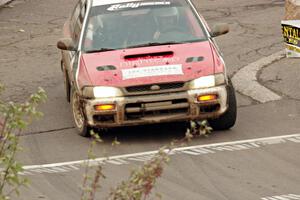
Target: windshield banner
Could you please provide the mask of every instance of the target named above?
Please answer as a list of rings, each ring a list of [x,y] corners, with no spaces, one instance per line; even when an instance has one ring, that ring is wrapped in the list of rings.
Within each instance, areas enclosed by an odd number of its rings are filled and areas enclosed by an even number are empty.
[[[284,39],[284,40],[286,47],[286,51],[287,57],[300,57],[300,20],[285,20],[287,21],[282,21],[282,32]]]
[[[108,8],[106,9],[109,11],[114,11],[119,10],[132,8],[131,9],[142,7],[152,6],[156,6],[171,5],[171,2],[162,1],[160,2],[134,2],[122,4],[116,4],[112,5]]]

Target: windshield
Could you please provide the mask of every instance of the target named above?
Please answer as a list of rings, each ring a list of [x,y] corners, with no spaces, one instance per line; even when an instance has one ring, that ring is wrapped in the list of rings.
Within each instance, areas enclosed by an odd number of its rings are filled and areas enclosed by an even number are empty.
[[[101,51],[105,51],[117,49],[130,48],[145,46],[150,46],[166,44],[173,44],[191,42],[202,41],[207,39],[200,22],[191,8],[185,1],[162,1],[146,1],[105,5],[91,7],[83,39],[82,50],[86,52]]]

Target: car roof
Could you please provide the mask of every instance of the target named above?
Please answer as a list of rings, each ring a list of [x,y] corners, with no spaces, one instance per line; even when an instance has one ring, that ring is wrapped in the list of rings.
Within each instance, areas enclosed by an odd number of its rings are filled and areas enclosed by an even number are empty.
[[[142,1],[148,1],[146,0],[92,0],[92,6],[99,6],[104,5],[115,4],[122,3],[133,2],[137,1],[141,2]],[[156,0],[160,2],[163,1],[167,1],[165,0]]]

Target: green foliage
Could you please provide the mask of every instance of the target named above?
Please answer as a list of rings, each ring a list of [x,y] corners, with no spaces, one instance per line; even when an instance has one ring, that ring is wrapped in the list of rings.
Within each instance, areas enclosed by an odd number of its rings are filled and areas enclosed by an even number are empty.
[[[38,118],[42,116],[42,113],[37,111],[36,107],[47,99],[46,94],[43,89],[39,88],[38,92],[30,96],[30,98],[24,103],[17,104],[19,103],[10,102],[6,103],[0,99],[0,200],[4,200],[8,199],[13,194],[19,195],[19,187],[28,184],[28,180],[20,175],[23,170],[22,166],[16,159],[16,153],[21,149],[19,146],[19,137],[22,132],[33,120]],[[3,85],[0,85],[0,95],[4,89]]]
[[[171,142],[171,144],[160,149],[150,160],[146,162],[140,167],[132,171],[128,179],[123,181],[118,185],[112,189],[107,199],[110,200],[146,200],[155,186],[158,178],[162,175],[165,165],[169,163],[170,159],[170,153],[173,149],[184,145],[192,139],[192,138],[200,136],[207,136],[212,130],[206,119],[202,121],[191,121],[190,126],[187,130],[184,138]],[[96,169],[94,175],[90,175],[90,161],[96,158],[93,153],[93,149],[96,144],[102,141],[97,133],[91,132],[92,138],[93,138],[88,152],[88,160],[85,166],[86,168],[84,176],[82,193],[81,200],[94,200],[97,189],[100,188],[100,178],[105,178],[101,164],[98,164]],[[112,146],[120,145],[120,142],[116,139],[112,142]],[[156,199],[162,199],[161,194],[156,194]],[[106,159],[109,160],[109,157]]]
[[[112,190],[108,199],[111,200],[137,200],[146,199],[150,194],[152,190],[156,183],[157,178],[161,176],[163,172],[163,165],[169,163],[169,157],[168,153],[169,149],[163,148],[158,151],[158,152],[151,160],[147,162],[141,167],[139,169],[133,170],[128,180],[123,182],[114,189]]]
[[[200,121],[190,121],[190,128],[187,129],[186,134],[186,138],[189,140],[196,136],[203,136],[207,137],[212,131],[213,130],[209,125],[207,120],[204,120]]]
[[[82,191],[80,200],[93,200],[95,199],[95,195],[97,191],[100,187],[99,183],[101,178],[105,178],[104,174],[102,172],[102,165],[100,164],[97,165],[94,174],[91,170],[90,162],[96,158],[95,154],[94,154],[93,150],[96,144],[101,143],[103,142],[99,135],[97,134],[92,130],[90,133],[92,140],[89,147],[88,152],[88,158],[85,164],[85,169],[84,176],[82,184]]]

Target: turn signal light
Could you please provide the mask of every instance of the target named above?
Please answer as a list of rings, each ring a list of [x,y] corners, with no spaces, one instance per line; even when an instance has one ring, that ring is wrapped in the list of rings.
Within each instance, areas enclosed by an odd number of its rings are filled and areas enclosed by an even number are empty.
[[[210,95],[206,95],[198,96],[197,100],[200,101],[209,101],[216,100],[217,99],[217,95],[215,94],[208,94]]]
[[[103,105],[98,105],[94,106],[95,110],[99,111],[103,111],[114,110],[115,109],[115,105],[113,104],[101,104]]]

